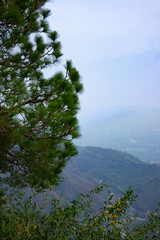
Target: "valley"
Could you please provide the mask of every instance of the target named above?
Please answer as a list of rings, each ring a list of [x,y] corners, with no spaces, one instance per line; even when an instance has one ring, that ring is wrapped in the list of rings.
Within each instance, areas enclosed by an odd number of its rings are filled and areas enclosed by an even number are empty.
[[[98,118],[91,119],[81,121],[81,132],[82,136],[80,139],[76,140],[76,144],[80,146],[93,146],[106,148],[110,148],[118,150],[129,153],[143,161],[151,163],[160,163],[160,109],[153,109],[146,108],[142,109],[123,109],[104,113]]]

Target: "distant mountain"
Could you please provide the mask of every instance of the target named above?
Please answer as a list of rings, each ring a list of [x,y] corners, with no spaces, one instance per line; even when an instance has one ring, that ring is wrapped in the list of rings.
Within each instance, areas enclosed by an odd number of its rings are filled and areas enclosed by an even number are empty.
[[[133,206],[138,214],[143,215],[147,213],[147,212],[156,208],[158,201],[160,201],[160,165],[155,164],[151,164],[145,163],[130,155],[122,152],[109,149],[105,149],[96,147],[78,147],[79,154],[69,163],[64,171],[63,176],[68,178],[58,187],[58,192],[62,194],[66,200],[70,200],[75,198],[79,193],[85,193],[96,185],[97,183],[102,182],[107,183],[112,192],[118,197],[130,186],[131,186],[136,190],[135,193],[138,194],[138,198]],[[100,206],[102,203],[104,196],[96,200],[97,204]]]
[[[114,111],[109,113],[105,113],[98,119],[91,121],[81,121],[81,129],[82,137],[75,143],[80,146],[94,146],[115,149],[129,153],[139,158],[144,161],[152,163],[153,162],[160,162],[160,109],[151,109],[147,108],[145,109],[139,109],[141,110],[134,109],[122,110]]]

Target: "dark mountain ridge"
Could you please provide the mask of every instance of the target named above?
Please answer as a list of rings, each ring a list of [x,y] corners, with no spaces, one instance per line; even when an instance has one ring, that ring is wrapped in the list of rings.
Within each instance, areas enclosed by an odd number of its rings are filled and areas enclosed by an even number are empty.
[[[160,190],[159,186],[160,182],[160,165],[156,164],[152,164],[146,163],[141,161],[129,154],[111,149],[107,149],[95,147],[78,147],[79,154],[75,157],[68,164],[64,171],[63,176],[67,179],[58,187],[58,192],[63,193],[64,198],[67,200],[71,200],[75,198],[79,193],[85,193],[92,188],[98,183],[101,182],[107,183],[112,192],[118,197],[131,185],[135,190],[135,194],[138,194],[138,197],[136,201],[133,206],[138,214],[142,215],[146,214],[149,210],[155,210],[157,205],[158,201],[160,201]],[[100,204],[101,200],[100,199],[96,201]]]

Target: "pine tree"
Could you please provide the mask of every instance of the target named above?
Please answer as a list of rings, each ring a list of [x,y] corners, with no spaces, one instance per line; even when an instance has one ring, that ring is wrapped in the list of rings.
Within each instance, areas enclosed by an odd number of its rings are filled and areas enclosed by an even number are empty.
[[[79,73],[72,65],[71,61],[66,61],[65,71],[56,71],[52,77],[46,78],[43,72],[48,66],[57,64],[61,55],[61,45],[58,39],[58,32],[50,30],[47,19],[51,11],[43,7],[47,0],[0,0],[0,171],[9,183],[14,184],[28,185],[38,187],[47,187],[48,183],[55,184],[59,181],[59,174],[66,163],[72,156],[76,154],[76,148],[71,140],[79,136],[78,121],[76,115],[79,108],[79,102],[78,95],[82,90]]]

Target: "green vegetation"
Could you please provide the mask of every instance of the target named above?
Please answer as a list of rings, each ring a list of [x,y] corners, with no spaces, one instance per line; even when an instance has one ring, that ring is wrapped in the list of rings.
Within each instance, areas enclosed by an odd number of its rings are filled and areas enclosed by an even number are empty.
[[[65,72],[59,71],[47,79],[43,74],[43,70],[50,66],[56,66],[61,56],[61,45],[58,39],[58,32],[50,30],[47,19],[50,14],[50,10],[43,8],[47,0],[23,0],[14,0],[4,1],[0,0],[0,5],[0,163],[0,172],[5,173],[2,178],[6,177],[9,183],[19,185],[28,185],[42,188],[48,186],[48,183],[53,184],[57,184],[59,174],[66,163],[77,152],[72,142],[73,139],[79,136],[78,123],[76,116],[79,106],[79,102],[78,95],[82,90],[79,73],[72,65],[71,61],[66,61]]]
[[[47,19],[50,13],[48,9],[43,8],[47,0],[0,0],[0,175],[1,186],[0,195],[0,240],[31,240],[42,239],[46,240],[81,239],[108,239],[119,240],[126,239],[130,240],[135,239],[160,239],[159,229],[160,225],[160,215],[159,210],[150,214],[147,223],[131,229],[128,224],[134,219],[128,215],[127,211],[136,197],[130,187],[116,200],[113,194],[109,191],[105,199],[103,207],[94,214],[93,202],[93,196],[101,193],[105,185],[98,186],[84,195],[80,194],[77,200],[73,200],[69,203],[60,201],[52,188],[56,186],[61,178],[59,175],[66,163],[77,151],[71,140],[79,136],[78,123],[76,116],[79,106],[78,94],[83,90],[79,74],[70,61],[66,62],[65,71],[57,71],[53,76],[46,78],[43,72],[48,66],[56,64],[61,56],[61,47],[57,32],[50,30]],[[52,190],[54,197],[44,195],[45,201],[37,203],[36,199],[43,190],[49,186]],[[28,198],[20,190],[16,191],[16,187],[29,187],[35,193]]]
[[[66,201],[62,203],[58,200],[54,191],[53,193],[55,197],[50,200],[51,205],[49,214],[45,210],[46,202],[40,205],[36,205],[34,198],[36,194],[24,201],[23,197],[23,193],[18,192],[13,194],[8,198],[5,209],[1,213],[0,231],[1,235],[1,239],[12,240],[42,239],[46,240],[53,239],[59,240],[66,239],[84,240],[93,239],[97,240],[101,239],[116,240],[122,240],[124,239],[129,240],[160,239],[160,208],[154,213],[149,214],[148,221],[143,224],[131,229],[130,225],[134,218],[126,215],[127,211],[136,197],[133,193],[133,191],[130,187],[117,201],[114,200],[114,196],[109,192],[104,203],[103,209],[102,207],[95,216],[93,213],[93,196],[100,193],[106,185],[97,186],[91,191],[85,195],[80,194],[77,200],[74,200],[68,204]]]

